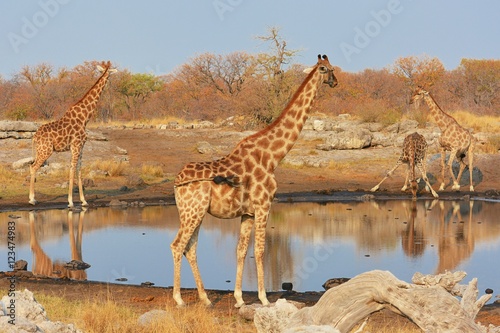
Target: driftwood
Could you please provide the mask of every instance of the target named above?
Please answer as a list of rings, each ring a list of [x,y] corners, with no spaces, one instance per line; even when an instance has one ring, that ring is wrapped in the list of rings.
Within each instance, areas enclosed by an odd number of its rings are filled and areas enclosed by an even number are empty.
[[[475,322],[474,318],[481,307],[490,299],[492,295],[484,295],[477,301],[477,279],[473,279],[466,287],[457,285],[465,276],[464,272],[447,273],[434,276],[426,276],[416,273],[412,284],[399,280],[389,272],[376,270],[361,274],[338,286],[327,290],[314,306],[301,309],[294,313],[290,318],[286,326],[289,329],[314,325],[320,326],[325,325],[331,326],[342,332],[348,332],[370,314],[385,308],[407,317],[420,327],[424,332],[500,332],[500,328],[491,326],[487,328]],[[454,296],[461,296],[460,301]]]

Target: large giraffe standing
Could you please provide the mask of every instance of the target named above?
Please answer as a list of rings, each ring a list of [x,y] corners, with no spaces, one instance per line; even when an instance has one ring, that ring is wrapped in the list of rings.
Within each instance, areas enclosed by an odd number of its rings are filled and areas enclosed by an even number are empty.
[[[115,73],[117,69],[111,68],[111,62],[103,62],[96,67],[103,73],[96,82],[79,102],[70,107],[60,119],[43,125],[38,129],[33,137],[33,142],[34,160],[30,168],[30,182],[29,203],[33,205],[37,203],[35,196],[34,187],[36,172],[51,155],[54,152],[61,152],[71,150],[71,161],[69,178],[68,207],[72,208],[74,205],[72,196],[74,180],[75,168],[77,174],[80,199],[83,207],[88,205],[84,197],[81,175],[81,164],[83,149],[87,136],[85,129],[86,125],[92,116],[96,108],[97,103],[108,80],[110,74]]]
[[[382,183],[391,176],[394,171],[402,164],[404,163],[408,166],[404,185],[401,191],[406,191],[408,185],[411,185],[412,197],[416,200],[417,184],[415,170],[415,166],[418,168],[426,184],[426,188],[431,191],[432,195],[437,198],[438,194],[432,189],[426,174],[426,165],[427,143],[424,137],[418,133],[415,132],[406,136],[403,143],[403,150],[396,164],[377,185],[370,190],[373,192],[377,191]]]
[[[305,72],[309,73],[279,117],[270,125],[259,132],[242,140],[230,154],[216,161],[188,163],[175,178],[175,197],[180,219],[180,228],[171,245],[174,265],[174,278],[173,297],[179,306],[185,305],[180,292],[181,262],[183,253],[190,264],[198,290],[200,300],[207,305],[212,304],[206,294],[197,264],[196,251],[199,228],[206,213],[219,218],[230,218],[241,217],[240,233],[237,248],[237,269],[234,295],[237,308],[244,304],[242,296],[242,280],[244,264],[252,229],[255,224],[254,258],[256,262],[258,282],[258,295],[263,305],[269,304],[264,285],[264,273],[263,260],[265,244],[266,226],[272,201],[277,189],[274,171],[280,162],[293,146],[298,137],[307,118],[320,85],[325,83],[334,88],[338,83],[327,57],[318,55],[317,65]]]
[[[439,192],[445,189],[445,165],[446,151],[450,151],[450,156],[448,162],[448,168],[453,180],[452,190],[460,190],[459,183],[463,172],[466,166],[467,166],[463,159],[468,155],[468,165],[470,177],[470,191],[474,191],[472,174],[473,170],[473,152],[475,145],[475,139],[471,132],[459,125],[457,121],[451,116],[443,111],[428,92],[419,86],[414,92],[409,103],[411,104],[422,99],[425,101],[430,111],[431,116],[442,132],[439,140],[441,155],[441,182]],[[460,165],[460,168],[457,177],[455,178],[452,168],[454,158],[456,158]]]

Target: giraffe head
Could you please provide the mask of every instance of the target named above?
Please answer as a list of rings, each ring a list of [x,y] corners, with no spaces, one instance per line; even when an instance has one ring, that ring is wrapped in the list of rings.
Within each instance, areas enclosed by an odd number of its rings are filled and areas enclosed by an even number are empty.
[[[97,66],[96,66],[99,71],[99,72],[104,73],[107,69],[109,72],[109,74],[112,74],[118,71],[117,70],[116,68],[111,68],[111,63],[110,61],[104,62],[106,61],[102,61],[101,64],[97,64]]]
[[[304,69],[305,74],[306,73],[310,73],[313,69],[317,67],[320,73],[323,77],[323,83],[324,83],[328,84],[331,88],[335,87],[338,83],[337,79],[334,74],[334,68],[330,63],[327,56],[326,55],[320,56],[322,55],[318,54],[318,61],[316,65],[316,66],[309,68]]]
[[[421,87],[420,86],[416,88],[412,95],[409,103],[412,104],[419,101],[429,94],[429,92],[425,90]]]

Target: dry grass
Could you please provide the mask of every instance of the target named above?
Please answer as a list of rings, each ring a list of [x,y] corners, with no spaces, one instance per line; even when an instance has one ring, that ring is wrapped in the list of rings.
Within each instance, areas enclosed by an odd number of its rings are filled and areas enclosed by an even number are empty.
[[[476,132],[500,133],[500,117],[496,116],[479,116],[466,111],[456,111],[449,114],[453,116],[460,125],[466,128],[472,128]]]
[[[101,174],[106,175],[111,177],[115,177],[122,176],[126,174],[129,168],[129,164],[121,161],[107,160],[101,160],[93,162],[89,167],[84,168],[96,171],[96,170],[101,171]]]
[[[142,179],[146,182],[150,182],[158,179],[159,178],[163,178],[164,175],[162,167],[158,165],[147,164],[143,164],[145,165],[142,165],[139,173],[140,173]]]
[[[255,332],[253,325],[237,318],[233,318],[218,315],[218,313],[201,305],[195,305],[180,309],[172,307],[164,307],[168,315],[160,316],[146,325],[142,325],[138,323],[139,314],[127,307],[119,304],[110,299],[103,301],[92,301],[88,300],[74,301],[69,301],[62,297],[50,296],[42,294],[35,294],[36,299],[45,309],[50,320],[73,324],[78,328],[88,333],[144,333],[149,332],[176,333],[221,332]]]

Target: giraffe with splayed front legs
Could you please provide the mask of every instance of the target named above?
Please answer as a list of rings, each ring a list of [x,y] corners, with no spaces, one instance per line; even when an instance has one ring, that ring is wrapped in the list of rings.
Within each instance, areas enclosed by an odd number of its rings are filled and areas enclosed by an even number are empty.
[[[83,149],[87,136],[85,129],[86,125],[92,116],[96,108],[97,103],[108,80],[110,74],[115,73],[117,69],[111,68],[111,62],[103,62],[97,66],[102,73],[96,82],[84,96],[81,100],[68,109],[60,119],[43,125],[38,129],[33,137],[33,142],[34,160],[30,168],[30,182],[29,203],[33,205],[36,204],[34,187],[36,172],[51,155],[55,152],[71,151],[71,159],[69,179],[68,207],[72,208],[74,206],[72,193],[73,189],[75,170],[77,174],[80,199],[83,206],[88,206],[87,202],[84,197],[81,175],[81,164]]]
[[[426,165],[427,143],[424,137],[416,132],[405,137],[403,144],[403,150],[396,164],[377,185],[370,190],[373,192],[377,191],[382,183],[391,176],[394,171],[402,164],[404,163],[408,166],[404,185],[400,191],[406,191],[409,184],[411,189],[413,199],[416,199],[416,194],[418,185],[417,184],[415,172],[415,166],[418,168],[426,185],[426,189],[431,191],[432,195],[437,199],[438,195],[432,188],[426,174]]]
[[[463,172],[467,165],[464,161],[465,156],[468,155],[468,164],[470,179],[470,191],[474,191],[473,182],[473,152],[476,140],[471,132],[459,125],[457,121],[451,116],[443,111],[428,92],[419,86],[414,92],[410,100],[410,104],[419,101],[423,99],[429,108],[431,117],[441,130],[441,135],[439,139],[441,154],[441,182],[439,192],[445,189],[445,166],[446,152],[450,150],[450,156],[448,162],[448,169],[453,181],[452,190],[460,191],[460,187],[459,183]],[[452,165],[455,157],[460,165],[459,171],[456,178],[453,172]]]
[[[180,171],[175,180],[175,197],[180,219],[179,231],[171,244],[174,267],[174,276],[173,297],[179,306],[185,305],[180,293],[181,265],[182,256],[185,255],[194,275],[200,300],[207,305],[212,304],[206,294],[198,268],[196,254],[198,233],[206,212],[218,218],[230,218],[241,217],[240,233],[237,248],[237,266],[234,296],[236,300],[236,307],[241,307],[244,303],[242,296],[242,282],[244,263],[252,230],[254,227],[254,255],[257,269],[258,287],[258,296],[263,305],[269,304],[264,285],[264,267],[263,262],[267,221],[272,201],[275,195],[277,188],[274,172],[280,162],[294,145],[310,112],[313,101],[321,84],[325,83],[332,87],[337,86],[337,80],[334,74],[334,70],[327,57],[318,55],[318,63],[307,71],[308,75],[293,96],[290,102],[274,122],[262,130],[242,140],[230,154],[216,161],[207,162],[189,163]]]

